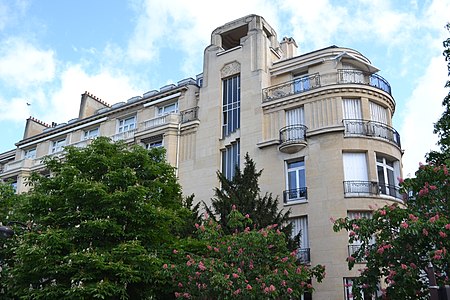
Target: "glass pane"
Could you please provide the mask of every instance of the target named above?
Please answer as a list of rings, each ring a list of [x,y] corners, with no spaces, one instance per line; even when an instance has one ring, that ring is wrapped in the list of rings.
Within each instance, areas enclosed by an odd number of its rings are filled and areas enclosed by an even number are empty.
[[[296,189],[298,188],[297,183],[297,172],[295,171],[291,171],[289,172],[288,173],[288,188],[289,190]]]
[[[306,187],[305,174],[305,169],[301,169],[297,172],[299,173],[299,187],[304,188],[302,187]]]
[[[298,161],[294,162],[288,163],[288,169],[298,168],[300,167],[304,167],[304,161]]]

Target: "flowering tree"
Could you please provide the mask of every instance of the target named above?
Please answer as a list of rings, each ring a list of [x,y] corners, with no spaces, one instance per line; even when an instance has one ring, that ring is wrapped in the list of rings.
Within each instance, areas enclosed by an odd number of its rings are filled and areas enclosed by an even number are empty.
[[[416,179],[407,179],[402,184],[403,191],[408,192],[413,196],[407,200],[404,207],[396,204],[381,208],[375,211],[371,219],[354,219],[342,218],[337,220],[334,225],[335,232],[344,229],[349,231],[349,243],[358,240],[362,243],[358,250],[347,259],[350,270],[356,266],[361,266],[360,277],[354,279],[353,293],[355,299],[361,299],[361,293],[376,293],[379,282],[383,280],[381,293],[389,299],[429,299],[428,279],[426,275],[428,264],[432,263],[435,269],[438,285],[449,284],[450,240],[450,207],[448,201],[450,194],[449,176],[447,166],[422,165],[416,173]]]
[[[353,293],[355,299],[362,299],[362,295],[368,293],[374,294],[378,288],[378,284],[381,280],[381,297],[389,299],[429,299],[429,281],[427,275],[429,264],[433,265],[438,286],[448,285],[450,273],[450,201],[450,180],[448,168],[450,164],[450,93],[444,98],[443,105],[446,109],[435,126],[434,132],[439,135],[440,151],[432,151],[427,156],[428,165],[420,165],[415,178],[407,179],[401,184],[405,197],[404,205],[396,205],[386,206],[375,211],[371,219],[356,219],[342,218],[335,221],[334,226],[335,232],[344,229],[349,232],[349,243],[358,240],[361,244],[358,250],[347,259],[350,269],[360,265],[360,277],[354,279]],[[450,38],[443,42],[445,48],[444,55],[447,61],[450,76]],[[446,87],[450,87],[450,81],[446,81]],[[446,26],[450,30],[450,23]]]
[[[313,292],[313,287],[310,282],[313,277],[320,282],[324,276],[324,267],[319,265],[312,268],[298,264],[295,251],[289,252],[284,234],[278,228],[277,223],[262,229],[250,229],[252,222],[248,215],[244,216],[234,208],[228,218],[228,225],[236,229],[233,234],[225,234],[221,226],[214,220],[207,216],[203,225],[197,225],[198,233],[198,239],[203,242],[203,247],[197,254],[178,249],[172,252],[183,262],[178,265],[165,264],[163,268],[168,275],[172,277],[178,287],[175,293],[176,298],[211,299],[227,299],[231,298],[244,299],[298,299],[304,292]]]

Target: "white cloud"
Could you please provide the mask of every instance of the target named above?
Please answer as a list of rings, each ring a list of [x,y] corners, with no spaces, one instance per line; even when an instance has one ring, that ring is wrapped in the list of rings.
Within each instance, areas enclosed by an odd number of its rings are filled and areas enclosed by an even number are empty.
[[[0,99],[0,121],[23,122],[26,118],[30,116],[30,111],[31,107],[27,105],[28,101],[26,98],[19,97],[11,99],[7,101],[3,99]]]
[[[20,38],[9,38],[2,42],[0,49],[0,79],[7,85],[17,88],[25,88],[34,85],[38,85],[50,81],[54,78],[56,65],[54,54],[53,50],[43,50],[39,49],[30,43]]]
[[[402,148],[406,150],[403,159],[403,173],[406,178],[408,175],[413,176],[418,167],[419,162],[424,162],[424,156],[431,150],[436,148],[437,136],[432,134],[434,129],[433,125],[440,117],[443,109],[441,103],[446,94],[446,90],[443,88],[445,81],[442,81],[446,74],[446,66],[442,55],[432,58],[425,73],[416,81],[416,86],[410,98],[406,100],[405,111],[401,113],[404,117],[400,130],[402,141]]]
[[[82,93],[86,91],[98,97],[109,104],[113,104],[120,101],[124,101],[135,95],[141,95],[142,91],[138,91],[130,81],[130,78],[120,74],[113,73],[107,70],[103,70],[95,74],[89,74],[83,69],[81,65],[73,65],[66,68],[60,76],[61,82],[60,88],[52,92],[48,95],[48,99],[44,102],[38,101],[41,106],[39,110],[44,112],[38,118],[48,123],[55,122],[59,123],[66,122],[71,119],[78,117],[79,107]]]

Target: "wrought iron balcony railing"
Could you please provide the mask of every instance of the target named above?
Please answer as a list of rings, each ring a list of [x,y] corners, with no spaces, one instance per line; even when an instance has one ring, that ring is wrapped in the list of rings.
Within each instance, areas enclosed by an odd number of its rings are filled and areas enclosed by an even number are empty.
[[[297,254],[297,260],[301,263],[305,264],[309,264],[311,262],[310,255],[310,248],[299,248]]]
[[[262,90],[263,97],[262,101],[267,102],[286,97],[291,95],[303,93],[317,88],[327,86],[339,84],[357,84],[368,85],[384,91],[392,96],[390,85],[387,80],[379,75],[352,69],[339,69],[337,72],[320,75],[317,73],[303,77],[294,79],[277,85],[266,88]]]
[[[307,200],[307,187],[301,187],[301,188],[286,190],[283,193],[283,195],[284,203],[288,203],[296,201],[302,201],[306,202]]]
[[[394,197],[398,199],[402,199],[404,198],[402,194],[400,193],[400,189],[398,186],[386,184],[379,184],[379,188],[380,194]]]
[[[283,127],[280,131],[280,142],[281,144],[289,142],[294,142],[305,141],[306,139],[306,133],[307,127],[304,125],[288,125],[290,126]]]
[[[370,196],[385,195],[394,197],[398,199],[402,199],[404,198],[400,191],[398,186],[386,184],[380,184],[379,182],[365,181],[343,181],[344,191],[344,196],[348,197],[363,196]]]
[[[351,83],[364,84],[372,86],[382,90],[391,95],[391,88],[389,83],[384,78],[379,75],[352,69],[339,69],[338,72],[338,83],[342,84],[345,83]]]
[[[389,141],[395,144],[401,149],[400,137],[399,133],[393,128],[386,124],[379,122],[369,120],[355,119],[344,119],[343,122],[345,129],[345,135],[348,136],[354,135],[359,136],[365,136],[381,138]]]
[[[379,187],[377,182],[365,181],[345,181],[343,182],[344,186],[344,195],[348,196],[355,195],[353,196],[366,195],[378,195],[379,193]]]

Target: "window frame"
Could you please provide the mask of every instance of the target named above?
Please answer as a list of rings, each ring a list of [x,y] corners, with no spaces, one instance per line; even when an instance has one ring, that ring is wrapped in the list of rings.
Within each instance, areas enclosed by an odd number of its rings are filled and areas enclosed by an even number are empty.
[[[237,140],[236,141],[225,147],[225,149],[221,150],[222,173],[228,180],[232,180],[235,175],[236,169],[236,165],[239,169],[240,165],[240,142],[241,141]]]
[[[136,115],[132,115],[130,116],[124,117],[117,120],[117,133],[121,133],[126,132],[133,130],[135,130],[137,126],[137,117]],[[130,119],[134,120],[130,123],[127,123],[127,121],[132,120]]]
[[[235,74],[235,75],[222,79],[222,131],[223,137],[229,136],[232,133],[236,132],[240,127],[240,115],[241,93],[241,81],[240,74]]]
[[[83,131],[83,140],[95,139],[96,138],[100,135],[100,129],[99,127],[95,127],[95,128],[88,129]],[[95,131],[96,131],[96,133],[92,133]]]
[[[36,157],[37,149],[35,146],[34,148],[30,148],[25,150],[24,153],[24,159],[35,159]]]
[[[304,157],[294,160],[285,161],[285,185],[286,189],[284,193],[284,203],[286,204],[290,203],[307,202],[307,195],[306,172],[306,165]],[[295,181],[295,187],[291,187],[291,179],[290,175],[294,171]],[[296,167],[292,165],[300,163],[302,164]],[[290,197],[293,195],[295,197]]]
[[[400,195],[397,195],[399,187],[400,167],[400,162],[396,159],[380,153],[375,153],[375,164],[376,168],[377,180],[379,187],[379,191],[381,195],[388,196],[401,199]],[[383,175],[383,184],[380,180],[380,173],[384,174]],[[379,162],[379,159],[383,161]]]
[[[178,101],[174,102],[173,102],[160,106],[157,107],[156,114],[158,116],[162,116],[167,115],[173,113],[177,113],[179,112],[179,108]],[[172,105],[175,108],[171,109]]]
[[[52,140],[51,143],[50,148],[50,152],[51,154],[58,153],[64,150],[64,148],[67,144],[67,137],[65,137],[62,139]]]

